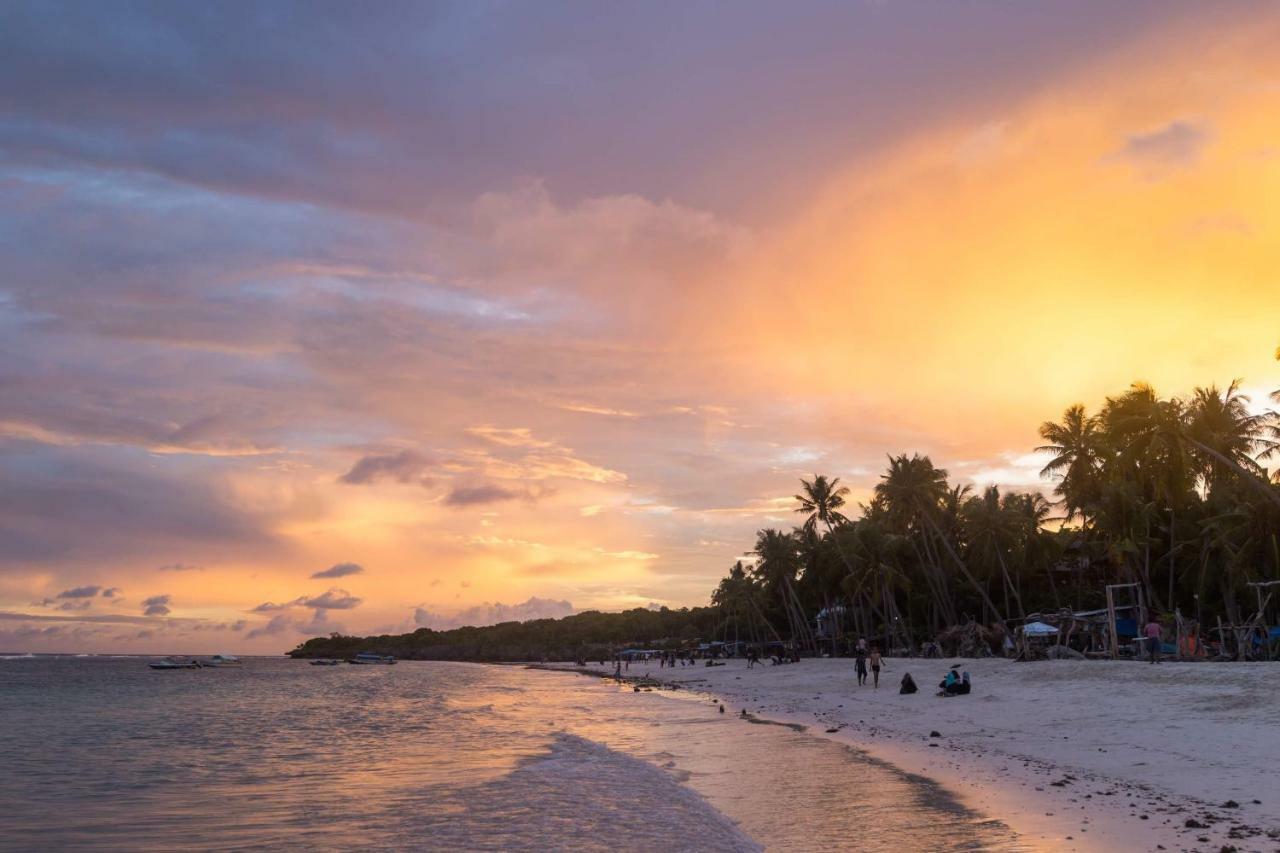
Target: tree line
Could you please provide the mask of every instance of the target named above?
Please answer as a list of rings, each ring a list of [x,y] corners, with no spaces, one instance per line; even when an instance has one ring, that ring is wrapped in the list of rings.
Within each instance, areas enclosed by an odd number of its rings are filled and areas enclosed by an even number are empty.
[[[423,628],[408,634],[361,637],[337,634],[305,641],[289,653],[294,657],[347,659],[360,652],[372,652],[412,660],[444,660],[490,662],[520,662],[546,660],[610,660],[621,647],[636,645],[648,648],[678,648],[690,638],[708,637],[714,633],[721,614],[713,607],[662,609],[637,608],[617,613],[586,611],[558,619],[542,619],[439,631]]]
[[[1005,635],[1010,625],[1032,614],[1103,607],[1107,584],[1134,583],[1155,612],[1239,625],[1253,610],[1250,582],[1280,579],[1280,471],[1268,478],[1267,462],[1280,456],[1280,414],[1254,411],[1237,384],[1196,388],[1189,396],[1162,398],[1149,385],[1138,382],[1091,413],[1078,404],[1038,429],[1047,462],[1040,474],[1054,485],[1051,499],[1038,491],[1005,491],[955,483],[925,455],[891,455],[868,501],[853,512],[839,478],[819,474],[802,481],[795,508],[802,522],[791,529],[761,529],[751,549],[716,586],[709,607],[581,613],[559,619],[362,638],[337,635],[309,640],[290,653],[299,657],[344,657],[366,650],[411,659],[515,661],[609,657],[622,646],[678,648],[698,640],[787,645],[814,653],[844,651],[855,636],[878,640],[887,649],[912,649],[960,625],[986,625],[990,639]]]
[[[1041,475],[1054,483],[1053,501],[1037,491],[1018,492],[956,484],[925,455],[894,455],[855,519],[848,515],[848,491],[837,478],[820,475],[802,481],[795,508],[804,520],[792,530],[760,529],[752,550],[721,581],[712,598],[724,616],[720,631],[755,642],[782,638],[815,650],[854,635],[878,639],[889,648],[912,648],[952,627],[970,622],[995,627],[994,636],[1030,614],[1104,606],[1106,584],[1138,583],[1149,608],[1200,622],[1213,617],[1236,625],[1251,616],[1256,604],[1248,583],[1280,578],[1280,477],[1269,478],[1264,463],[1280,454],[1280,419],[1274,411],[1254,412],[1237,385],[1197,388],[1187,397],[1162,398],[1148,385],[1138,382],[1091,413],[1078,404],[1039,427],[1047,462]]]

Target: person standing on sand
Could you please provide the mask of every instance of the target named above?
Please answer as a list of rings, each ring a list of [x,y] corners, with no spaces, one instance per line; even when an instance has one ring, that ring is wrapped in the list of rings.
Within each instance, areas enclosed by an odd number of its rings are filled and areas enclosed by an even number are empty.
[[[861,642],[855,650],[855,669],[857,677],[857,682],[859,686],[864,686],[867,676],[867,653]]]
[[[1162,628],[1153,615],[1144,629],[1144,633],[1147,639],[1149,648],[1150,664],[1160,663],[1159,657],[1162,632]]]
[[[873,646],[869,658],[871,669],[873,676],[873,687],[878,690],[878,684],[879,676],[882,664],[882,658],[878,646]]]

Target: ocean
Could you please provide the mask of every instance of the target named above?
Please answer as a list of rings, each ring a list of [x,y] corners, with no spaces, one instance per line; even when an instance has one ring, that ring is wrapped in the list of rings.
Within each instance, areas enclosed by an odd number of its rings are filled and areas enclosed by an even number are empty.
[[[403,661],[394,666],[317,667],[284,658],[246,658],[242,668],[153,671],[138,657],[17,656],[0,659],[0,844],[3,850],[522,850],[627,851],[1019,850],[1017,839],[1007,826],[962,807],[948,792],[834,742],[779,726],[751,724],[696,692],[637,692],[604,680],[510,666]]]

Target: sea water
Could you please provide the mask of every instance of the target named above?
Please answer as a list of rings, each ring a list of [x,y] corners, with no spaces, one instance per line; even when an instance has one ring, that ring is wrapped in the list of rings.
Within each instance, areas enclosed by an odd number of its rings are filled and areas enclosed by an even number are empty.
[[[139,657],[39,657],[0,659],[0,847],[7,850],[266,850],[602,850],[673,851],[822,850],[1017,850],[1017,838],[1002,824],[967,810],[942,789],[834,742],[779,726],[750,724],[696,692],[639,692],[600,679],[507,666],[403,661],[394,666],[311,666],[305,661],[249,657],[241,668],[153,671]]]

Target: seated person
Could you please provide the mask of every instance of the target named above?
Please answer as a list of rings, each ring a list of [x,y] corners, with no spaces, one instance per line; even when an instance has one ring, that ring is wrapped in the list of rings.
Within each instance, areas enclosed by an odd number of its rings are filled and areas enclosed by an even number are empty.
[[[913,694],[918,691],[918,687],[909,673],[905,673],[901,681],[900,694]]]
[[[970,674],[964,670],[960,684],[958,686],[956,691],[958,695],[966,695],[970,693],[971,689]]]
[[[939,685],[940,691],[939,695],[950,696],[959,694],[961,680],[954,667],[946,673],[946,675]]]

